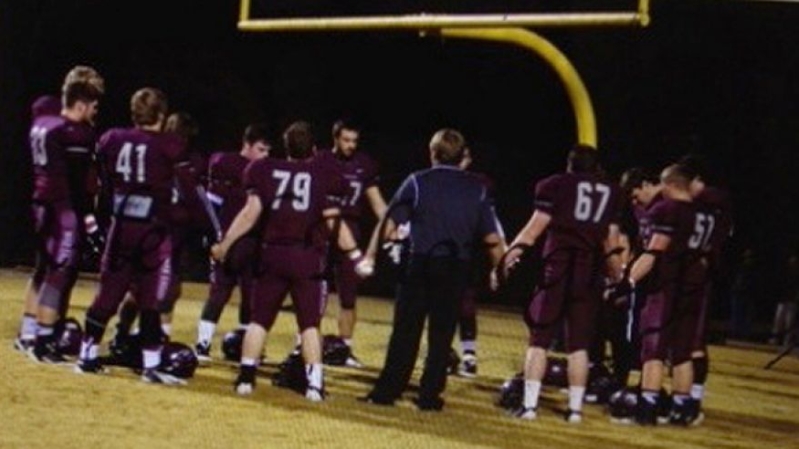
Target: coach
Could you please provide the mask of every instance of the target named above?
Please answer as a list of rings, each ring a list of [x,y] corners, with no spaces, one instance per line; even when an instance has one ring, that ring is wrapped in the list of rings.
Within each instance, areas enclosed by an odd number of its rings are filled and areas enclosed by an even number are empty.
[[[466,288],[470,260],[475,245],[485,245],[495,267],[505,250],[505,241],[491,201],[484,185],[479,178],[458,168],[466,147],[463,135],[454,129],[442,129],[434,134],[429,145],[432,167],[409,175],[391,200],[386,215],[376,229],[370,254],[374,253],[378,236],[384,240],[396,238],[398,225],[410,224],[410,254],[397,288],[393,327],[384,367],[373,389],[365,398],[367,402],[391,406],[402,394],[412,374],[419,347],[425,320],[429,315],[428,336],[428,352],[421,381],[419,397],[414,401],[420,410],[442,410],[444,403],[441,395],[445,388],[448,357],[457,322],[459,302]]]

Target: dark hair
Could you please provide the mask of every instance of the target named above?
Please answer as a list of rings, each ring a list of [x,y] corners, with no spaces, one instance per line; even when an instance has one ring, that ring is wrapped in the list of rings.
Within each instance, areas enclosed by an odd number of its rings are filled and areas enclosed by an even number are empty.
[[[259,141],[269,142],[269,127],[264,123],[252,123],[246,127],[243,136],[243,141],[246,143],[251,145]]]
[[[464,136],[457,130],[448,128],[444,128],[437,131],[433,136],[429,144],[430,149],[436,162],[447,165],[457,165],[462,161],[466,147],[466,142]]]
[[[72,107],[75,103],[79,101],[87,103],[91,103],[99,100],[102,94],[95,86],[88,82],[74,82],[64,86],[63,94],[63,105],[68,108]]]
[[[59,115],[62,105],[61,100],[55,96],[49,95],[45,95],[37,98],[32,105],[32,116],[34,119],[41,116],[50,116]]]
[[[168,131],[173,132],[189,140],[199,135],[199,125],[192,115],[186,112],[180,111],[172,113],[168,116],[165,125],[165,130]]]
[[[168,108],[168,102],[166,96],[163,92],[156,88],[146,87],[135,92],[131,98],[131,114],[132,122],[136,125],[145,126],[157,124],[161,117],[167,114]]]
[[[287,127],[283,134],[283,140],[285,148],[289,157],[297,159],[305,159],[312,156],[315,143],[311,125],[304,121],[296,121]]]
[[[623,190],[628,193],[632,191],[633,189],[642,187],[645,182],[652,184],[658,184],[660,180],[658,175],[649,170],[639,167],[634,167],[625,171],[622,175],[620,181],[620,185]]]
[[[340,119],[333,123],[332,132],[332,136],[334,139],[339,137],[342,131],[346,129],[354,131],[360,133],[360,127],[350,119]]]
[[[568,163],[569,171],[573,173],[598,173],[600,168],[598,150],[589,145],[583,144],[576,144],[570,151],[568,155]]]

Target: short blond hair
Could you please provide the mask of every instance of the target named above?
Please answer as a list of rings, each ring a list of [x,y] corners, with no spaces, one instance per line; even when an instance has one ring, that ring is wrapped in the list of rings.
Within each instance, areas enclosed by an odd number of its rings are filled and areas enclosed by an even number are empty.
[[[77,65],[70,70],[65,77],[64,82],[62,87],[62,91],[65,92],[68,86],[77,82],[86,83],[95,88],[101,95],[105,93],[104,78],[91,66]]]
[[[166,95],[158,89],[149,87],[145,87],[135,92],[131,98],[131,117],[133,124],[141,126],[148,126],[156,124],[165,117],[168,110],[168,103]]]
[[[459,131],[449,128],[445,128],[437,131],[432,137],[429,144],[429,148],[436,162],[449,165],[458,165],[464,157],[464,153],[466,149],[466,142],[464,136]]]

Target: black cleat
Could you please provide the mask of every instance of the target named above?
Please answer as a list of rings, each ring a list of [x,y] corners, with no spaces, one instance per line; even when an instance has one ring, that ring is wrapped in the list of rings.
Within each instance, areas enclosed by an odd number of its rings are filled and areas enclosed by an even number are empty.
[[[91,374],[106,374],[110,371],[106,367],[102,365],[98,359],[85,360],[81,359],[77,363],[74,369],[75,373],[84,374],[86,373]]]
[[[657,409],[656,404],[649,403],[644,398],[639,398],[636,410],[635,421],[638,425],[645,426],[655,426],[658,422]]]
[[[395,406],[395,400],[390,399],[379,396],[374,394],[370,394],[365,396],[358,398],[358,401],[370,404],[384,406]]]
[[[212,358],[210,354],[211,352],[211,344],[204,342],[198,342],[195,346],[195,353],[198,361],[202,364],[206,364],[211,362]]]
[[[441,397],[430,398],[426,398],[420,397],[413,400],[414,403],[420,411],[441,411],[444,406],[444,401]]]

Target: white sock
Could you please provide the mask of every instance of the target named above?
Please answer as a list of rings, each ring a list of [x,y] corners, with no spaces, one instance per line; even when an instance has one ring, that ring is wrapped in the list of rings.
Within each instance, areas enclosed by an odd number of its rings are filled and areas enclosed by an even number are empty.
[[[525,408],[536,409],[538,404],[538,401],[542,384],[541,381],[535,380],[525,380],[524,396],[523,405]]]
[[[252,358],[248,358],[242,357],[240,363],[243,366],[257,366],[257,360]]]
[[[144,369],[156,368],[160,365],[161,361],[161,348],[160,348],[154,350],[142,349]]]
[[[93,340],[85,340],[81,342],[81,346],[79,356],[80,360],[90,361],[95,360],[98,356],[98,345],[94,344]]]
[[[586,388],[582,386],[569,386],[569,409],[573,411],[578,411],[579,413],[582,409],[584,396]]]
[[[36,336],[40,336],[45,337],[53,335],[54,331],[54,327],[51,325],[45,325],[37,324]]]
[[[309,387],[321,390],[323,385],[323,364],[306,364],[306,374],[308,382]]]
[[[171,332],[172,328],[171,324],[163,323],[161,325],[162,332],[168,337],[171,336]]]
[[[477,345],[475,340],[463,340],[465,341],[461,341],[461,347],[463,352],[465,353],[467,352],[476,353],[476,347]]]
[[[20,334],[21,339],[31,339],[35,338],[37,331],[37,321],[35,315],[24,314],[22,320]]]
[[[702,384],[693,384],[691,388],[690,394],[691,398],[692,398],[696,400],[701,401],[703,398],[705,390],[705,386]]]
[[[209,344],[213,338],[216,326],[216,323],[210,321],[200,320],[198,327],[198,343]]]
[[[238,328],[238,329],[245,330],[249,327],[249,323],[239,323]]]

